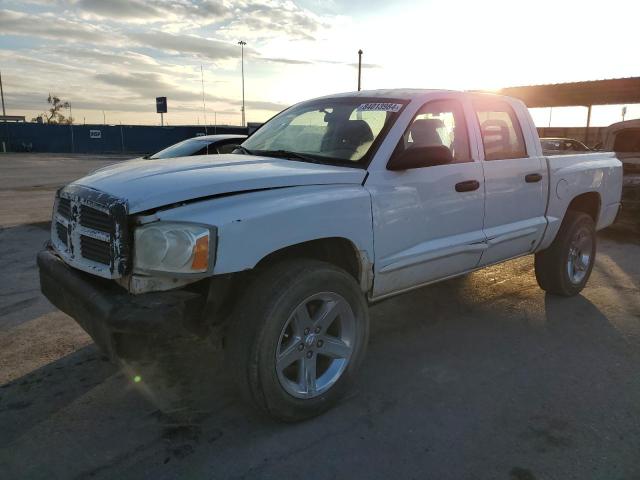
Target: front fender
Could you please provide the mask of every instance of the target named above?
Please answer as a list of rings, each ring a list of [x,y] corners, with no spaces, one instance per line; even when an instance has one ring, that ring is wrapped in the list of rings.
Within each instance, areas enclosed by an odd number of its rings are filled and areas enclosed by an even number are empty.
[[[374,257],[370,194],[360,185],[333,185],[329,186],[305,186],[281,188],[233,195],[189,204],[170,210],[158,212],[156,216],[161,220],[188,221],[216,226],[218,230],[218,243],[213,275],[237,272],[251,269],[262,259],[271,253],[302,242],[331,237],[345,238],[351,242],[372,261]]]

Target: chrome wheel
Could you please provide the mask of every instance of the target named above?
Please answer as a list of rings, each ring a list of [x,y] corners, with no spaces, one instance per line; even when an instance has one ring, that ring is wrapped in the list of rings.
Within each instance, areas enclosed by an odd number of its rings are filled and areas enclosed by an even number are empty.
[[[567,262],[567,271],[569,279],[575,285],[579,284],[585,279],[592,261],[593,245],[593,238],[589,229],[584,227],[577,230],[571,241],[569,248],[569,252]]]
[[[279,382],[286,392],[297,398],[313,398],[325,392],[336,383],[348,365],[353,352],[356,332],[356,324],[354,312],[349,304],[341,295],[331,292],[322,292],[308,297],[297,306],[285,324],[280,334],[276,351],[276,370]]]

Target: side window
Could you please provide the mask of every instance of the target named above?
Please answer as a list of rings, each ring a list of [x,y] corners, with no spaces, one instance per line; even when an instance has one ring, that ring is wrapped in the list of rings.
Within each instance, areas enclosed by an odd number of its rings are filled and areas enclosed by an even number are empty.
[[[427,103],[420,109],[398,145],[400,151],[414,147],[425,146],[445,146],[451,150],[455,163],[472,162],[467,130],[462,106],[458,102],[451,100],[439,100]]]
[[[520,125],[511,107],[507,103],[498,101],[484,102],[474,102],[474,106],[480,127],[486,160],[514,159],[526,157],[527,155],[525,143]]]

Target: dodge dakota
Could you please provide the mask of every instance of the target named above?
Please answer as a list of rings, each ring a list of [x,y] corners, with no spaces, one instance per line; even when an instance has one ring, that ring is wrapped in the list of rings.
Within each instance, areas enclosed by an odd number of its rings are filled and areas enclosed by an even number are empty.
[[[318,415],[336,403],[350,385],[365,355],[369,328],[368,305],[385,298],[527,254],[535,254],[535,275],[541,288],[552,295],[573,296],[586,287],[596,256],[596,231],[612,224],[620,207],[622,163],[611,153],[544,156],[536,130],[525,104],[512,98],[487,94],[434,90],[377,90],[333,95],[300,103],[281,112],[251,135],[231,154],[148,161],[141,159],[105,167],[58,190],[54,203],[50,243],[37,255],[42,290],[52,303],[75,319],[113,359],[132,358],[164,339],[187,336],[209,337],[225,350],[224,357],[243,395],[274,418],[292,422]]]

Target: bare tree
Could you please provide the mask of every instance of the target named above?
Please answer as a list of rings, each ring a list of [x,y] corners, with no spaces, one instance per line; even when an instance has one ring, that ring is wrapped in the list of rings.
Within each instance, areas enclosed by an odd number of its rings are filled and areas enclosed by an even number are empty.
[[[62,112],[70,106],[68,101],[64,101],[55,95],[49,94],[47,101],[49,108],[39,116],[46,124],[72,124],[74,120],[72,117],[66,117]],[[32,119],[32,121],[37,121],[37,117]]]

